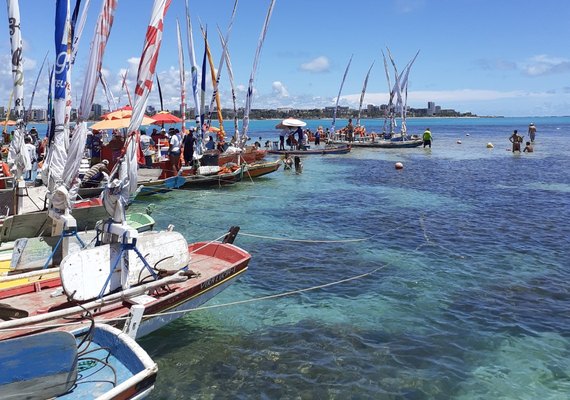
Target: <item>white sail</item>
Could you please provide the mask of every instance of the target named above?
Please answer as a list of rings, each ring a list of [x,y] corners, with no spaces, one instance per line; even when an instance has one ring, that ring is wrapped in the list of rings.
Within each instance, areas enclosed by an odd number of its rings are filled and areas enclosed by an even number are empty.
[[[119,168],[119,179],[116,179],[108,185],[103,194],[104,204],[107,211],[112,217],[115,222],[121,223],[125,221],[125,208],[130,196],[137,189],[137,170],[138,130],[141,125],[156,71],[156,65],[160,49],[164,24],[164,18],[170,4],[170,0],[155,0],[146,34],[143,50],[139,65],[133,102],[132,116],[127,130],[128,135],[125,154]]]
[[[366,90],[369,78],[370,73],[374,65],[374,61],[373,61],[368,71],[364,81],[363,87],[360,98],[359,105],[357,120],[356,124],[359,126],[360,122],[362,106]]]
[[[257,48],[247,90],[246,99],[244,110],[242,133],[242,137],[240,139],[242,147],[246,143],[249,124],[249,114],[251,110],[253,98],[254,80],[263,44],[271,17],[275,2],[275,0],[271,0],[271,1],[259,39]]]
[[[176,22],[177,32],[178,51],[179,67],[179,74],[181,90],[181,96],[180,103],[182,114],[182,122],[181,126],[183,135],[185,131],[186,109],[186,96],[185,77],[184,56],[183,52],[181,35],[180,26],[178,18]]]
[[[10,145],[8,157],[8,164],[16,179],[21,179],[24,173],[32,168],[30,158],[25,146],[24,138],[25,134],[25,126],[23,121],[24,115],[24,92],[23,88],[24,80],[22,60],[22,40],[20,26],[20,21],[19,2],[16,0],[7,0],[8,14],[11,48],[11,56],[13,83],[14,112],[16,117],[17,123],[14,133],[14,138]]]
[[[336,100],[335,108],[333,114],[333,118],[331,128],[331,134],[335,134],[335,129],[337,111],[341,94],[343,86],[345,82],[351,63],[353,56],[354,55],[351,55],[343,76],[339,90]]]

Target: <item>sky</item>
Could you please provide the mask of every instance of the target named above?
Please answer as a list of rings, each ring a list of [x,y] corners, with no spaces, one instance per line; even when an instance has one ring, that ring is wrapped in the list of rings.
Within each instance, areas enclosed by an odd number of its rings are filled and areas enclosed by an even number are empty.
[[[429,100],[440,106],[479,115],[528,116],[570,115],[570,25],[567,20],[570,13],[570,2],[559,0],[341,0],[276,0],[275,6],[256,75],[253,108],[321,108],[334,105],[348,60],[353,58],[340,98],[340,105],[357,108],[366,72],[373,63],[364,103],[378,105],[388,103],[388,89],[381,52],[389,48],[400,71],[420,51],[409,75],[408,106],[425,109]],[[127,103],[126,93],[121,90],[121,75],[128,69],[128,88],[133,93],[137,68],[152,7],[153,0],[119,0],[114,23],[103,62],[103,72],[117,101],[122,105]],[[39,69],[47,51],[50,64],[54,61],[54,26],[55,0],[20,0],[21,27],[24,44],[25,103],[27,107]],[[229,44],[229,49],[237,90],[238,107],[243,107],[257,43],[270,0],[240,0]],[[190,69],[186,31],[184,0],[172,0],[166,19],[162,45],[157,68],[166,109],[179,109],[180,89],[176,27],[176,19],[180,20],[184,45],[186,76]],[[234,0],[189,0],[197,58],[200,64],[204,47],[199,28],[200,22],[208,29],[210,46],[217,67],[221,53],[216,27],[226,32]],[[75,107],[80,98],[94,25],[101,8],[101,0],[91,0],[87,23],[72,73],[72,89]],[[7,105],[12,86],[9,33],[6,7],[0,7],[0,79],[0,105]],[[45,68],[39,80],[33,108],[46,108],[48,79]],[[221,75],[220,90],[223,108],[231,108],[230,85],[225,67]],[[106,99],[99,85],[95,100],[108,109]],[[155,84],[148,104],[160,107]],[[187,79],[187,94],[191,91],[190,79]]]

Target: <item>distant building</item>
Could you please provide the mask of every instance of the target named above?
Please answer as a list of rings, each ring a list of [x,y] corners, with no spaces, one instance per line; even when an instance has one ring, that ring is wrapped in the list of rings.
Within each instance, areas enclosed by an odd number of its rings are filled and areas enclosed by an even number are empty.
[[[428,102],[427,111],[427,115],[429,116],[433,116],[436,112],[436,107],[435,102],[430,102],[432,101]]]
[[[102,114],[102,107],[100,104],[94,103],[91,110],[92,112],[92,118],[95,119],[100,119],[100,118]]]
[[[47,119],[47,110],[43,109],[32,109],[30,113],[30,120],[33,121],[46,121]]]

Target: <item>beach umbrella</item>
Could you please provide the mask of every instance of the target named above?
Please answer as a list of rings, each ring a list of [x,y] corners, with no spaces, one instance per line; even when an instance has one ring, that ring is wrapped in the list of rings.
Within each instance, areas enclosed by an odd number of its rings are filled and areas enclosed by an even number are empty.
[[[5,126],[12,126],[16,125],[16,121],[10,120],[6,120],[8,121],[2,121],[1,120],[0,125]]]
[[[106,119],[99,121],[91,126],[90,125],[90,129],[100,130],[113,129],[118,129],[125,128],[129,126],[131,119],[130,115],[129,117],[122,118],[110,119]],[[141,125],[149,125],[155,123],[154,120],[144,115]]]
[[[104,119],[121,119],[126,117],[130,117],[132,113],[132,107],[128,105],[125,106],[118,109],[102,115],[101,118]]]
[[[288,118],[276,125],[276,129],[281,129],[285,127],[303,127],[307,125],[306,122],[293,118]]]
[[[182,119],[175,116],[169,112],[167,111],[161,111],[156,114],[150,118],[154,120],[155,121],[154,123],[159,125],[168,124],[173,124],[182,122]]]

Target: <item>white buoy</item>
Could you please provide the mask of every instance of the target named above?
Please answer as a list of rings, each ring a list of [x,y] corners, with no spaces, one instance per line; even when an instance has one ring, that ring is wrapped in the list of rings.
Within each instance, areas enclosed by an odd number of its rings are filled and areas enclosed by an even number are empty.
[[[399,162],[396,162],[395,165],[395,169],[399,170],[404,168],[404,167],[403,163]]]
[[[468,133],[466,133],[466,136],[470,136],[470,134]]]
[[[486,146],[486,147],[490,149],[494,148],[494,145],[490,142],[488,142]]]
[[[458,144],[462,144],[461,140],[457,140],[456,144],[457,143]]]

